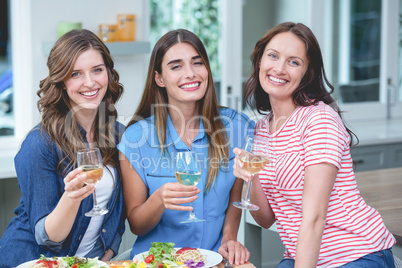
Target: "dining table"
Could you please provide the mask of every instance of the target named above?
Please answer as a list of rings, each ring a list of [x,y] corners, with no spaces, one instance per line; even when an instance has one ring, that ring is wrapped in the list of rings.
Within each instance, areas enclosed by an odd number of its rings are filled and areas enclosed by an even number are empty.
[[[110,261],[105,263],[109,265],[116,264],[131,263],[132,261],[133,260],[128,260],[124,261],[125,260],[121,261]],[[212,268],[225,268],[225,263],[223,260],[222,262],[215,266],[211,267]],[[235,267],[236,266],[232,267],[235,268]]]

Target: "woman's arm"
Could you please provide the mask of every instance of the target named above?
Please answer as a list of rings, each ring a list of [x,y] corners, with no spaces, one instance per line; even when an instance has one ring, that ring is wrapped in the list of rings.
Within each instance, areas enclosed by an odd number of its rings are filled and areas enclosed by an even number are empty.
[[[305,170],[305,175],[302,202],[302,220],[298,236],[296,251],[296,258],[295,267],[316,267],[319,255],[322,236],[326,222],[326,218],[330,196],[332,191],[338,170],[334,165],[325,163],[307,166]]]
[[[110,261],[116,254],[112,249],[108,249],[103,256],[102,255],[101,261]]]
[[[69,234],[76,218],[78,210],[82,200],[91,195],[94,189],[94,185],[86,185],[85,187],[83,182],[86,178],[86,174],[79,174],[82,172],[82,168],[77,168],[69,173],[64,179],[65,185],[65,191],[63,194],[54,210],[48,215],[45,221],[45,231],[51,241],[60,242],[64,240]]]
[[[237,241],[237,235],[241,217],[242,210],[235,207],[233,203],[241,200],[241,196],[243,183],[243,180],[237,178],[234,183],[230,192],[229,204],[225,214],[225,218],[223,226],[223,234],[221,244],[221,246],[218,251],[229,263],[238,265],[243,264],[249,260],[250,254],[248,250],[241,243]]]
[[[127,218],[129,222],[131,231],[135,234],[143,236],[153,229],[159,222],[165,209],[184,210],[190,210],[193,208],[186,206],[182,206],[179,204],[189,203],[199,198],[195,195],[201,191],[195,186],[185,186],[178,183],[167,183],[165,184],[148,197],[148,189],[136,171],[123,153],[120,152],[120,164],[123,182],[123,193],[127,211]]]
[[[77,169],[70,172],[66,177],[64,183],[67,191],[61,194],[61,182],[57,168],[57,166],[60,160],[58,156],[57,149],[55,145],[47,134],[40,131],[39,128],[34,128],[27,136],[15,158],[15,165],[24,204],[24,208],[29,216],[29,220],[32,228],[32,232],[38,244],[42,246],[47,247],[54,252],[58,252],[62,246],[61,242],[67,237],[71,230],[72,224],[76,218],[77,208],[80,204],[81,200],[92,193],[91,187],[86,187],[82,188],[82,180],[86,177],[76,176],[82,169]],[[72,181],[69,188],[69,180],[73,180]],[[71,198],[67,196],[71,193]]]
[[[262,189],[258,175],[254,175],[254,177],[248,172],[243,169],[243,164],[240,160],[240,156],[242,152],[242,150],[238,148],[234,148],[233,152],[236,154],[234,168],[234,174],[237,178],[241,178],[247,182],[248,180],[252,180],[250,195],[250,202],[259,206],[259,210],[255,211],[250,211],[250,212],[254,219],[258,224],[264,228],[270,228],[275,221],[275,216],[270,206],[266,196]]]

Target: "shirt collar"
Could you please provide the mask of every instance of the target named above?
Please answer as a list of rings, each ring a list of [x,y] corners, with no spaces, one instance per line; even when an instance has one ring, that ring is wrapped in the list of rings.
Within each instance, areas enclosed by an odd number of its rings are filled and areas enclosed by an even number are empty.
[[[166,140],[167,146],[174,145],[177,150],[189,150],[188,146],[181,140],[172,122],[169,113],[167,117],[166,127],[166,131],[167,135]],[[205,132],[202,120],[200,117],[199,127],[199,131],[196,137],[193,142],[193,143],[204,138],[205,136]]]
[[[80,134],[83,139],[83,140],[87,147],[89,147],[89,146],[86,136],[87,133],[83,127],[81,127],[77,122],[78,129],[79,127]]]

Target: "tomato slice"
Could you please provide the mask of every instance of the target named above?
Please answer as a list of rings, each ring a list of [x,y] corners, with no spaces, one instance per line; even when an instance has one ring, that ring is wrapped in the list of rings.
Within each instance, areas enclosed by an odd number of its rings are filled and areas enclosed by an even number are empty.
[[[154,259],[154,257],[151,253],[151,255],[149,255],[145,258],[144,262],[147,263],[151,263]]]
[[[196,248],[186,247],[184,247],[182,248],[177,251],[176,250],[176,254],[178,254],[179,255],[188,250],[196,250]]]
[[[44,264],[45,266],[49,268],[53,268],[53,266],[58,264],[58,262],[54,260],[55,261],[51,260],[38,260],[40,261],[35,262],[39,264],[40,263]]]

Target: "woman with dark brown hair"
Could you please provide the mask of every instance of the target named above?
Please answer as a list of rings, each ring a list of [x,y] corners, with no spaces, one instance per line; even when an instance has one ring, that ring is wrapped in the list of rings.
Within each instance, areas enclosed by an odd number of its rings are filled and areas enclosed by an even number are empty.
[[[58,39],[50,52],[47,64],[50,74],[40,82],[38,107],[42,115],[41,123],[29,132],[15,158],[15,165],[22,196],[18,207],[14,210],[17,216],[12,219],[0,241],[0,267],[14,267],[26,261],[39,258],[41,254],[49,257],[62,256],[98,257],[103,260],[110,260],[118,251],[124,229],[124,219],[122,188],[119,173],[118,153],[116,147],[124,126],[117,122],[117,113],[114,106],[123,92],[123,87],[119,82],[119,77],[107,48],[97,36],[88,30],[71,30]],[[82,148],[99,147],[102,156],[104,168],[102,180],[97,184],[97,199],[101,207],[107,207],[109,211],[105,216],[87,217],[83,215],[93,207],[93,199],[89,196],[94,190],[94,185],[87,185],[83,182],[86,177],[81,168],[77,168],[77,151]]]
[[[242,182],[233,176],[233,148],[242,144],[248,131],[253,131],[254,123],[245,115],[229,108],[219,107],[216,96],[212,75],[206,50],[198,37],[187,30],[181,29],[169,32],[160,38],[152,51],[145,88],[141,102],[126,130],[118,147],[121,152],[121,165],[128,219],[132,232],[138,236],[131,253],[131,257],[150,248],[152,242],[174,242],[176,247],[191,247],[217,251],[231,263],[242,264],[248,260],[249,254],[246,248],[237,241],[237,233],[240,221],[241,211],[230,204],[241,199]],[[201,180],[198,185],[200,189],[195,186],[185,186],[177,183],[175,176],[174,161],[177,153],[183,151],[196,151],[201,159]],[[181,223],[192,209],[189,202],[193,202],[195,215],[205,221],[195,223]]]
[[[268,142],[262,152],[268,156],[268,163],[258,175],[253,176],[244,170],[239,158],[242,153],[238,147],[234,150],[236,154],[234,175],[247,181],[252,179],[251,202],[259,206],[260,210],[250,212],[256,222],[264,228],[268,228],[276,222],[280,237],[285,248],[284,258],[277,267],[394,267],[391,248],[395,243],[395,239],[385,226],[379,213],[364,202],[357,188],[350,151],[353,133],[344,125],[340,111],[331,95],[333,87],[326,78],[320,47],[314,35],[308,27],[300,23],[285,22],[278,25],[272,29],[257,42],[251,56],[253,72],[246,84],[244,95],[250,105],[255,105],[259,113],[266,115],[256,123],[256,135],[267,138]]]

